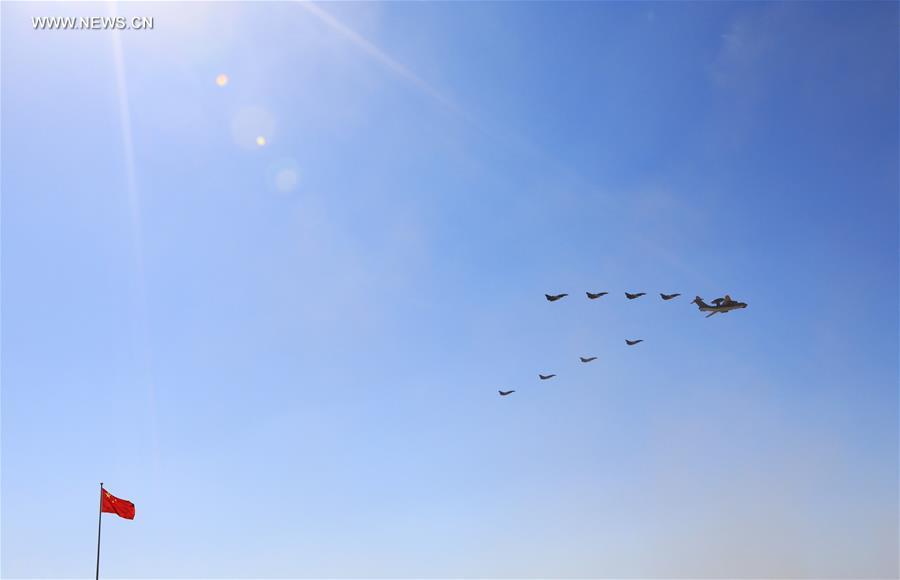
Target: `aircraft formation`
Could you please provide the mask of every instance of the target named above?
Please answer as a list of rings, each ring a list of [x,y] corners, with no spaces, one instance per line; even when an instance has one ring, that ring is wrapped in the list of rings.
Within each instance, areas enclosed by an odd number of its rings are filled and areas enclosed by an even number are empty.
[[[718,313],[725,314],[733,310],[743,309],[747,307],[747,303],[734,300],[727,293],[724,297],[713,299],[708,305],[700,296],[696,296],[691,303],[696,304],[701,312],[708,312],[706,319]],[[544,295],[548,302],[556,302],[570,295],[566,293]],[[595,300],[609,294],[605,291],[595,293],[589,292],[585,293],[588,299]],[[680,292],[671,294],[659,293],[662,301],[669,301],[681,296]],[[625,291],[625,295],[628,300],[634,300],[646,295],[646,292],[629,293]],[[579,356],[581,363],[587,364],[597,359],[597,356]],[[625,343],[629,346],[634,346],[641,343],[644,339],[625,339]],[[554,378],[557,374],[538,374],[539,379],[543,381]],[[499,396],[504,397],[516,392],[515,390],[498,390]]]

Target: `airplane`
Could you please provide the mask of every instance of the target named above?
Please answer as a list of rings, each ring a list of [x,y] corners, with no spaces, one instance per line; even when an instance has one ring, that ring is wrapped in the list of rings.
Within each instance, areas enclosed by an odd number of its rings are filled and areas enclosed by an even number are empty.
[[[516,391],[514,390],[505,391],[501,390],[497,390],[501,397],[502,396],[507,396]]]
[[[747,303],[736,301],[732,299],[728,294],[723,298],[718,298],[712,301],[714,305],[706,304],[701,297],[696,296],[692,303],[697,304],[700,311],[710,313],[705,317],[707,318],[717,313],[726,313],[736,309],[742,309],[747,307]]]

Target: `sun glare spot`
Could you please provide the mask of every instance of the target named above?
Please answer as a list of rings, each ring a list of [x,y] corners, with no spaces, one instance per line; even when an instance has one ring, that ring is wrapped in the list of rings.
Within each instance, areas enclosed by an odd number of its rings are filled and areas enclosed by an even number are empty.
[[[219,74],[216,78],[215,83],[220,87],[224,87],[229,82],[229,78],[228,75],[224,74]]]
[[[266,180],[272,190],[280,194],[288,194],[295,190],[299,185],[301,173],[297,163],[291,158],[284,158],[275,159],[268,166],[266,170]]]
[[[297,172],[291,168],[286,168],[278,172],[275,177],[275,185],[277,190],[281,192],[286,193],[292,190],[296,187],[298,180]]]
[[[231,124],[232,136],[236,144],[246,149],[253,149],[267,145],[274,135],[276,130],[274,118],[268,111],[260,107],[248,106],[239,110],[233,118]]]

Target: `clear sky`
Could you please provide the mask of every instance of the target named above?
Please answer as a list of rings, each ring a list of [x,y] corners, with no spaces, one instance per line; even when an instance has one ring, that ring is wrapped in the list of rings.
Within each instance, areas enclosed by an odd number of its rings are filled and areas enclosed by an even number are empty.
[[[138,507],[134,522],[104,515],[101,573],[108,577],[857,577],[898,576],[898,3],[873,3],[214,3],[118,5],[118,15],[154,17],[154,30],[33,30],[32,16],[108,16],[107,4],[2,3],[2,577],[89,577],[94,571],[99,482]],[[750,304],[746,310],[705,319],[689,300],[729,294]],[[570,293],[551,305],[543,293]],[[623,290],[649,293],[628,302]],[[586,290],[610,293],[588,302]],[[658,292],[682,293],[665,303]]]

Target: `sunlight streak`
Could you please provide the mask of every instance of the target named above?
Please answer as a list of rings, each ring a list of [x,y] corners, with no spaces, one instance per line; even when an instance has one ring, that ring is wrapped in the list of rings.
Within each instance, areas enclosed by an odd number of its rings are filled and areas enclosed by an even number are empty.
[[[542,147],[523,135],[499,126],[495,120],[479,118],[469,113],[401,63],[397,61],[376,45],[342,22],[311,0],[297,0],[303,8],[322,21],[331,29],[349,40],[373,59],[435,100],[477,132],[515,153],[535,158],[546,164],[586,188],[593,188],[592,184],[569,164],[561,161]]]
[[[113,52],[121,129],[132,237],[132,248],[135,261],[136,293],[135,303],[136,314],[135,335],[134,340],[136,347],[141,351],[140,355],[147,384],[148,408],[150,423],[154,472],[159,473],[159,441],[157,425],[156,399],[153,375],[152,355],[150,351],[144,259],[141,209],[135,169],[133,139],[123,51],[119,30],[114,30],[112,34]],[[111,1],[109,8],[111,16],[116,16],[116,5]]]
[[[348,39],[372,58],[396,74],[404,79],[454,113],[463,114],[462,110],[451,100],[442,94],[434,87],[419,77],[409,69],[389,56],[384,51],[313,2],[306,0],[301,0],[300,4],[309,12],[321,20],[332,29]]]

